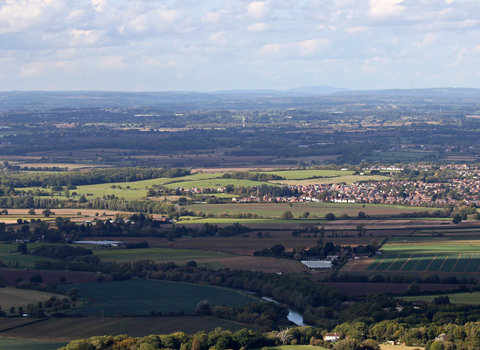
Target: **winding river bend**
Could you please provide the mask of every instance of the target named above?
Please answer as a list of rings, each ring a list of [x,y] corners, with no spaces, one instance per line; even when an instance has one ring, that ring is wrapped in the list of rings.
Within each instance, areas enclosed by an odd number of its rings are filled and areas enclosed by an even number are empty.
[[[299,313],[296,311],[289,309],[288,308],[289,314],[287,315],[287,319],[299,326],[307,326],[303,321],[303,316]],[[262,299],[269,302],[273,302],[277,304],[281,304],[271,298],[267,297],[262,297]]]

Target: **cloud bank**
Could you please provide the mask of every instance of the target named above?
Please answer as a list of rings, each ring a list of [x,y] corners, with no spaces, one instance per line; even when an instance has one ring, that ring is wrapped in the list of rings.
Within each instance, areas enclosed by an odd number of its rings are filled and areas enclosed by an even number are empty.
[[[326,85],[360,89],[429,87],[434,86],[455,86],[478,87],[480,49],[480,0],[447,0],[443,1],[415,0],[210,0],[203,1],[189,0],[0,0],[0,90],[195,90],[204,91],[245,88],[271,88],[284,89],[305,85]]]

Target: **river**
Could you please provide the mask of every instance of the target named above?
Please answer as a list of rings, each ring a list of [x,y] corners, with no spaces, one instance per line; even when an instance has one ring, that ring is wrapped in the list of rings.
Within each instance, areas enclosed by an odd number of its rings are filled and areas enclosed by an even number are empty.
[[[289,313],[287,316],[287,319],[299,326],[307,326],[303,321],[303,317],[299,312],[288,309]],[[262,297],[262,299],[269,302],[273,302],[277,304],[281,304],[271,298],[267,297]]]

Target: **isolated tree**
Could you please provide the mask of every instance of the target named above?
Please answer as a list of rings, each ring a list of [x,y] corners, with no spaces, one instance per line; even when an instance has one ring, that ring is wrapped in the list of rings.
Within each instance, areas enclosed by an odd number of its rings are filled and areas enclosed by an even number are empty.
[[[366,214],[362,211],[361,210],[358,214],[357,219],[365,219],[367,218]]]
[[[356,229],[359,237],[364,237],[366,233],[365,224],[357,224]]]
[[[195,350],[202,350],[202,345],[201,341],[196,338],[195,338],[192,343],[192,348],[190,349]]]
[[[310,214],[310,213],[306,211],[306,213],[305,211],[302,215],[302,218],[308,218]]]
[[[276,244],[270,248],[271,253],[276,256],[278,256],[284,252],[285,251],[285,247],[284,246],[280,244]]]
[[[30,277],[30,282],[37,284],[37,285],[43,282],[43,279],[41,275],[35,274]]]
[[[26,243],[19,243],[17,247],[17,252],[20,252],[22,254],[27,254],[28,252],[28,248]]]
[[[452,221],[455,224],[459,224],[462,220],[461,216],[459,214],[455,214]]]
[[[325,214],[325,219],[329,221],[332,221],[336,219],[336,216],[332,213],[329,213]]]
[[[194,261],[188,261],[186,264],[187,267],[191,267],[193,268],[197,267],[197,263]]]
[[[284,219],[289,220],[294,218],[293,213],[292,215],[291,211],[284,211],[286,212],[282,213],[281,218]]]
[[[66,277],[62,276],[59,278],[60,283],[61,282],[62,283],[66,282]]]
[[[50,209],[45,209],[42,211],[42,215],[45,217],[49,217],[52,213]]]
[[[420,293],[420,289],[417,283],[416,282],[412,282],[407,289],[407,294],[412,295],[418,295]]]
[[[380,244],[376,239],[372,239],[370,243],[370,244],[373,248],[375,252],[377,251],[380,245]]]
[[[282,344],[283,345],[287,344],[288,342],[292,337],[292,336],[288,334],[288,333],[290,329],[288,328],[285,329],[281,331],[277,332],[276,337]]]
[[[29,215],[35,215],[35,209],[33,208],[31,208],[28,212]]]

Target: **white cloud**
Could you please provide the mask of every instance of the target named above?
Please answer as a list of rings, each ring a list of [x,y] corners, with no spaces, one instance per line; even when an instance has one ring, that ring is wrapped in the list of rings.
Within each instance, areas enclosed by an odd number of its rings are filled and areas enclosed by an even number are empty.
[[[423,41],[414,43],[413,46],[417,48],[423,48],[432,45],[435,41],[438,35],[435,33],[430,33],[426,34],[423,40]]]
[[[369,2],[371,15],[375,17],[395,17],[399,16],[406,10],[405,6],[400,5],[404,0],[370,0]]]
[[[270,30],[271,26],[269,24],[265,23],[255,23],[247,27],[247,31],[254,32],[261,32],[265,31]]]
[[[264,45],[259,53],[260,55],[266,57],[273,56],[277,57],[294,56],[300,57],[299,58],[313,55],[322,51],[325,46],[329,44],[329,40],[325,39],[313,39],[311,40],[306,40],[297,42],[289,43],[284,43],[270,44]]]

